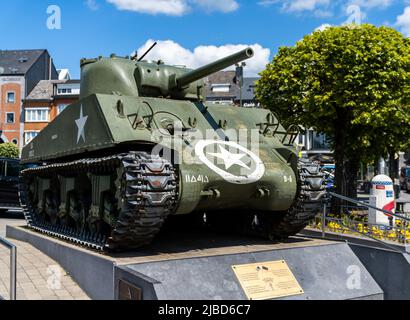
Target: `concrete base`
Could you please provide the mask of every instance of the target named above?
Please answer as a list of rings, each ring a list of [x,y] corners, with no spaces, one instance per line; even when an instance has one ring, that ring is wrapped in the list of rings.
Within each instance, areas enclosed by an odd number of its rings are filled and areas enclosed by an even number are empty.
[[[410,300],[410,257],[408,253],[401,253],[396,251],[376,249],[372,247],[359,245],[350,245],[352,250],[366,267],[369,272],[375,280],[384,291],[386,300]]]
[[[120,267],[116,269],[116,293],[118,298],[118,282],[122,280],[142,290],[142,300],[161,300],[165,299],[178,300],[245,300],[246,297],[232,270],[231,266],[245,264],[281,260],[285,260],[305,292],[303,295],[281,298],[285,300],[320,300],[373,299],[383,299],[383,292],[360,261],[346,243],[334,243],[325,245],[264,251],[260,252],[176,260],[135,264]],[[353,272],[357,273],[360,284],[352,281],[349,290],[349,277],[352,277]]]
[[[152,245],[137,252],[115,255],[106,255],[81,248],[59,240],[53,239],[24,228],[7,226],[7,237],[28,242],[58,262],[64,268],[92,299],[119,299],[119,283],[135,287],[133,298],[147,300],[165,299],[186,300],[210,300],[215,299],[244,300],[246,297],[231,268],[234,265],[281,260],[285,260],[306,293],[303,295],[284,298],[289,300],[322,299],[383,299],[383,291],[347,244],[343,243],[295,237],[286,242],[273,244],[268,242],[250,238],[197,233],[184,233],[162,234]],[[353,287],[349,284],[353,273],[359,276],[360,284]]]

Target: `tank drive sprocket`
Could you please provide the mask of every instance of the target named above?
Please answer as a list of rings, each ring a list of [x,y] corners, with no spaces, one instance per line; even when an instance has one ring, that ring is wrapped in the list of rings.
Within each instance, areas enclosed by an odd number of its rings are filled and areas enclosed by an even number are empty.
[[[20,194],[21,202],[28,225],[32,229],[48,235],[66,240],[98,250],[116,250],[136,248],[149,243],[160,230],[167,217],[175,210],[178,195],[177,177],[175,168],[168,161],[145,152],[132,152],[103,158],[83,159],[71,162],[45,165],[22,171],[20,180]],[[100,196],[98,206],[93,208],[93,198],[97,189],[93,190],[99,177],[110,177],[110,185]],[[73,179],[76,187],[67,193],[66,202],[62,202],[61,190],[68,191],[66,187],[62,187],[64,179]],[[47,187],[42,189],[42,196],[38,186],[47,182]],[[91,188],[84,187],[88,178]],[[97,213],[97,217],[91,215],[91,211]]]

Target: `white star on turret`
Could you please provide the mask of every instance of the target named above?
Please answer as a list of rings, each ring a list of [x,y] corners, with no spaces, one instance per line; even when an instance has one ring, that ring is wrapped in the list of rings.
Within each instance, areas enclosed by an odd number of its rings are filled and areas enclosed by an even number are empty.
[[[223,160],[225,165],[225,170],[227,170],[233,166],[234,165],[238,165],[249,170],[250,170],[250,167],[245,164],[241,159],[245,156],[247,155],[243,154],[234,154],[228,151],[223,147],[219,144],[220,153],[211,153],[209,154],[213,156],[219,158]]]
[[[76,120],[75,121],[78,128],[77,144],[79,143],[80,139],[81,137],[85,143],[85,127],[88,117],[83,115],[83,109],[81,104],[80,114],[80,118]]]

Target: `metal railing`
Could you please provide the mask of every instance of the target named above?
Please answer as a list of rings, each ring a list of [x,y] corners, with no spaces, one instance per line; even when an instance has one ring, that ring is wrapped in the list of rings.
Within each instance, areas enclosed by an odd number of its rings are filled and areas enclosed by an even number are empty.
[[[358,233],[374,240],[383,244],[388,247],[390,247],[389,244],[384,241],[373,236],[373,227],[376,227],[378,231],[382,225],[377,225],[366,222],[367,228],[370,232],[366,233],[360,230],[356,226],[355,228],[351,227],[351,224],[362,225],[363,227],[364,222],[349,220],[348,226],[344,223],[343,219],[337,218],[331,218],[327,217],[328,201],[324,201],[323,210],[321,220],[321,224],[322,238],[326,238],[326,222],[330,221],[338,223],[343,227],[351,231]],[[396,218],[403,221],[401,227],[394,227],[396,226],[389,227],[393,232],[397,231],[404,233],[402,239],[404,244],[405,250],[408,253],[407,241],[406,236],[407,229],[406,224],[410,222],[410,218],[408,217],[406,213],[401,213],[405,215],[395,213],[382,209],[376,207],[366,202],[350,198],[337,194],[333,192],[328,192],[328,196],[334,197],[347,202],[355,204],[357,207],[371,209],[375,210]]]
[[[1,237],[0,238],[0,244],[10,250],[10,300],[16,300],[17,282],[17,247],[13,244],[7,240]]]

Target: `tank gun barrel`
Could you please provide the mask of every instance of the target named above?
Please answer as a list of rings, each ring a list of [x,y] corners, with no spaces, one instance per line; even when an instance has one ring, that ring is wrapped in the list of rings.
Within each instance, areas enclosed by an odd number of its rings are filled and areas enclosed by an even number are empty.
[[[214,73],[222,70],[237,63],[250,58],[254,56],[254,50],[250,47],[249,47],[241,51],[201,67],[195,70],[193,70],[183,75],[176,78],[174,86],[176,88],[181,88],[186,86],[193,82],[197,81]]]

